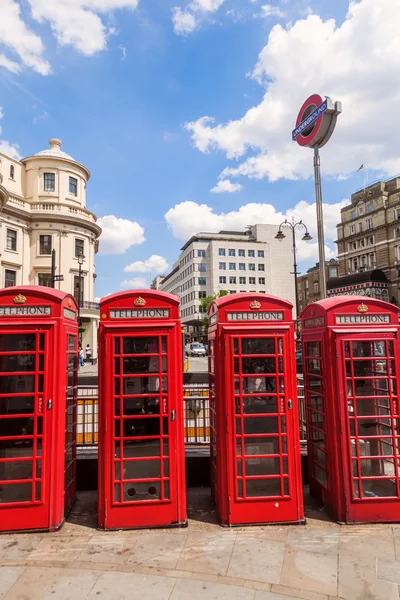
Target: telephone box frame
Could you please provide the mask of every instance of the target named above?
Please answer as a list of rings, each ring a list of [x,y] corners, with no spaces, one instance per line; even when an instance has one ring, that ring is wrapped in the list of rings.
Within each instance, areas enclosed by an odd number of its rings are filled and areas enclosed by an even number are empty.
[[[262,293],[239,293],[213,300],[209,308],[209,328],[208,333],[211,451],[211,487],[220,523],[227,526],[273,523],[304,523],[297,397],[297,381],[295,361],[295,334],[292,313],[293,305],[287,301]],[[261,362],[272,365],[271,377],[252,378],[247,375],[262,366]],[[250,396],[250,379],[260,388],[265,384],[264,392],[257,392],[258,396]],[[246,354],[252,354],[251,348],[259,354],[267,350],[268,357],[246,359]],[[260,402],[258,417],[249,417],[256,402]],[[261,494],[258,490],[269,486],[276,491]],[[259,438],[249,433],[252,427],[259,433]],[[275,409],[267,408],[269,402]],[[266,430],[272,426],[273,433]],[[253,439],[257,444],[251,447]]]
[[[340,523],[400,522],[400,482],[398,468],[400,457],[400,438],[398,401],[399,375],[399,330],[398,307],[383,301],[363,296],[338,296],[310,304],[301,312],[303,361],[306,411],[308,459],[310,491],[324,505],[331,516]],[[396,490],[396,495],[390,496],[391,490]]]
[[[122,292],[103,298],[100,303],[99,350],[99,499],[98,522],[100,528],[111,529],[161,527],[183,527],[187,525],[186,505],[185,458],[183,426],[183,393],[182,336],[179,315],[179,298],[170,294],[148,289]],[[142,407],[140,412],[133,408],[135,404]]]
[[[76,499],[76,442],[78,343],[77,303],[72,295],[43,286],[16,286],[0,290],[0,486],[5,499],[14,497],[14,501],[0,502],[0,531],[54,531],[60,528]]]

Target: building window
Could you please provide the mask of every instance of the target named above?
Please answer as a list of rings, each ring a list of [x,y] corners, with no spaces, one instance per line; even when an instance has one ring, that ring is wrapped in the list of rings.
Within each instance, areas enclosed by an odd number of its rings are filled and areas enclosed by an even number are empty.
[[[199,291],[198,293],[198,297],[199,299],[206,298],[206,291]]]
[[[396,220],[400,219],[400,209],[398,209],[394,211],[394,220]]]
[[[207,271],[206,270],[206,264],[200,263],[198,265],[198,271],[203,272]]]
[[[255,263],[249,263],[249,270],[251,271],[255,271]]]
[[[245,271],[246,267],[245,268],[245,263],[239,263],[239,270]]]
[[[84,277],[74,276],[74,290],[73,294],[75,298],[79,303],[83,302],[84,294]]]
[[[333,278],[337,277],[337,269],[336,267],[334,268],[329,268],[329,278]]]
[[[253,250],[248,250],[248,257],[255,257],[255,251]]]
[[[76,178],[72,177],[69,177],[69,193],[72,195],[77,196],[77,186],[78,182]]]
[[[245,285],[246,283],[246,277],[239,277],[239,282],[241,285]]]
[[[218,252],[219,256],[225,256],[226,253],[224,248],[219,248]]]
[[[260,258],[264,258],[264,250],[258,250],[257,253],[258,257]]]
[[[259,284],[261,285],[265,285],[265,279],[266,278],[262,277],[260,278],[259,279]]]
[[[15,170],[14,165],[10,165],[10,178],[14,180]]]
[[[226,284],[226,277],[224,276],[220,276],[219,279],[219,283],[224,284]]]
[[[51,273],[38,273],[38,284],[39,286],[52,287],[51,284],[52,283],[51,278]]]
[[[84,240],[82,239],[76,238],[75,241],[75,257],[84,256]]]
[[[256,283],[256,278],[254,277],[249,277],[249,284],[251,285]]]
[[[239,249],[238,252],[238,256],[241,257],[245,257],[245,250],[243,249]]]
[[[52,236],[50,235],[40,235],[40,255],[50,255],[52,250]]]
[[[237,293],[236,290],[230,290],[229,293],[232,294],[233,294]]]
[[[6,288],[11,287],[16,285],[16,271],[5,269],[5,280],[4,287]]]
[[[351,219],[355,219],[356,217],[356,211],[352,211],[351,214]]]
[[[372,229],[372,219],[370,218],[366,220],[366,229]]]
[[[44,191],[54,192],[55,190],[55,174],[53,173],[44,173]]]
[[[319,285],[318,283],[314,283],[314,294],[318,294],[319,290]]]
[[[359,232],[362,232],[363,230],[363,226],[362,222],[358,224],[359,226]]]
[[[197,256],[200,257],[205,257],[206,255],[206,251],[204,250],[198,250],[197,252]]]
[[[229,283],[232,284],[236,284],[236,278],[237,277],[231,276],[229,278]]]
[[[229,270],[236,270],[236,263],[229,263]]]
[[[367,213],[368,213],[372,212],[373,208],[371,203],[370,203],[368,204],[367,205]]]
[[[206,285],[206,277],[199,277],[198,280],[198,284],[201,285]]]
[[[228,255],[231,256],[233,256],[234,258],[235,254],[235,249],[229,249],[228,251]]]
[[[364,208],[365,207],[361,206],[359,208],[359,214],[361,217],[364,213]]]
[[[263,264],[258,264],[258,271],[265,271],[265,265]]]
[[[219,265],[219,269],[222,270],[226,270],[226,263],[224,262],[220,262]]]
[[[17,231],[11,229],[7,229],[6,238],[6,248],[7,250],[16,251],[17,249]]]
[[[354,234],[355,232],[355,225],[351,225],[350,228],[350,235]]]

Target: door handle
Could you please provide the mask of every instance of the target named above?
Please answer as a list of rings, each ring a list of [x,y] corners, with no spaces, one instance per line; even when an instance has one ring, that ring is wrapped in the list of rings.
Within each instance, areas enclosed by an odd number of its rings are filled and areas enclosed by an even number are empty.
[[[48,399],[47,404],[47,410],[50,410],[52,407],[52,399]]]
[[[176,411],[174,410],[172,410],[170,414],[170,419],[171,421],[175,421],[176,419]]]
[[[292,401],[290,398],[288,401],[288,409],[291,410],[292,410]]]

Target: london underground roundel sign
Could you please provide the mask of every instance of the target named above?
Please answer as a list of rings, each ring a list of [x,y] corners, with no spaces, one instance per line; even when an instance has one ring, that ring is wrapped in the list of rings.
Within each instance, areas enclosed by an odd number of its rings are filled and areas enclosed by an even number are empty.
[[[305,101],[300,110],[296,122],[296,126],[292,133],[292,139],[297,142],[300,146],[313,148],[317,146],[322,147],[328,142],[335,128],[337,117],[341,112],[341,102],[333,103],[331,99],[327,96],[324,101],[321,96],[317,94],[313,94]]]

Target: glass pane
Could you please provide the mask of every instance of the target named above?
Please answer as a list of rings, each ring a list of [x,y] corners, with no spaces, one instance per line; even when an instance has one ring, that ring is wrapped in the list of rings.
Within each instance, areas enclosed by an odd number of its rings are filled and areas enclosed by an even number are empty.
[[[395,470],[394,459],[363,459],[359,461],[360,467],[360,473],[361,477],[382,477],[386,476],[395,477]],[[354,461],[354,475],[358,476],[357,465],[358,461]]]
[[[161,495],[160,491],[161,481],[155,481],[153,482],[143,482],[125,483],[123,486],[124,496],[123,498],[124,502],[138,502],[146,500],[151,500],[160,499]]]
[[[167,339],[166,337],[162,337],[161,339],[162,345],[161,351],[163,354],[167,353]]]
[[[128,395],[141,394],[150,394],[159,391],[160,387],[160,377],[146,377],[124,378],[124,394]]]
[[[397,497],[398,494],[397,489],[396,482],[388,479],[389,480],[361,480],[362,493],[363,497],[369,498],[380,497]]]
[[[243,497],[243,482],[242,480],[238,480],[238,497]]]
[[[72,335],[68,335],[68,350],[70,351],[74,351],[75,349],[75,344],[76,336]]]
[[[274,436],[270,437],[264,437],[244,438],[244,449],[245,455],[260,455],[279,454],[279,437]],[[237,454],[240,455],[241,453],[241,446],[240,437],[237,440]],[[282,452],[285,453],[286,451],[286,442],[285,438],[282,438],[283,445]]]
[[[123,398],[123,408],[125,416],[131,415],[160,414],[160,400],[158,396],[156,397],[145,397]]]
[[[245,481],[246,487],[246,494],[248,497],[269,496],[281,496],[281,491],[280,478],[275,478],[273,479],[269,479],[249,480]]]
[[[390,402],[390,398],[380,397],[375,399],[365,399],[357,400],[356,403],[357,416],[391,416]]]
[[[159,353],[159,348],[158,337],[123,337],[123,354],[140,354]]]
[[[164,488],[164,497],[165,499],[169,499],[170,497],[170,485],[168,480],[166,480],[163,482]]]
[[[32,461],[17,461],[13,462],[0,462],[0,481],[2,481],[32,479]]]
[[[271,392],[276,392],[276,378],[273,376],[269,377],[244,377],[242,380],[242,392],[248,394],[254,393]]]
[[[0,398],[0,415],[25,414],[30,414],[34,412],[34,396],[11,396],[10,397]]]
[[[9,334],[5,335],[0,335],[0,352],[8,352],[27,351],[31,351],[36,349],[36,334]]]
[[[120,502],[121,500],[120,488],[120,484],[116,484],[115,486],[114,484],[114,496],[115,502]]]
[[[277,401],[276,396],[248,396],[250,397],[242,396],[243,412],[246,414],[254,414],[273,413],[277,413]],[[236,401],[237,413],[240,414],[240,398],[237,398]]]
[[[123,446],[124,458],[156,457],[160,456],[160,440],[146,440],[139,443],[131,441],[124,441]],[[115,456],[119,457],[120,455],[118,450]]]
[[[311,392],[322,392],[322,379],[321,377],[309,375],[308,378],[308,385],[310,389]]]
[[[123,461],[123,480],[132,479],[160,478],[161,474],[160,461],[158,460],[148,460],[142,461]]]
[[[280,474],[280,458],[252,458],[245,460],[245,472],[247,476],[266,475],[276,475]]]
[[[314,464],[314,472],[316,480],[322,485],[326,487],[327,485],[327,476],[325,470],[319,467],[318,465]]]
[[[275,354],[275,338],[242,338],[242,354]],[[237,354],[236,350],[234,354]]]
[[[159,418],[149,418],[137,419],[134,418],[130,419],[124,419],[122,427],[123,427],[123,437],[135,437],[156,436],[160,435],[160,422]]]
[[[36,501],[40,501],[41,499],[41,482],[36,482],[35,485],[35,499]]]
[[[32,483],[20,483],[18,484],[5,484],[0,487],[0,503],[21,502],[32,502]]]
[[[352,342],[353,357],[365,357],[384,356],[386,355],[385,342],[383,341],[361,341],[357,342]]]
[[[120,359],[119,357],[114,359],[114,371],[115,375],[119,375],[120,373]]]
[[[387,374],[387,360],[360,360],[358,361],[353,361],[354,377],[358,377],[379,376],[379,374]],[[352,376],[350,371],[348,376]],[[347,366],[351,365],[347,362]]]
[[[114,354],[120,354],[120,338],[115,338],[114,343]]]
[[[35,375],[19,376],[0,376],[0,394],[15,393],[27,393],[35,391]]]
[[[23,440],[17,439],[19,440],[8,440],[0,441],[0,458],[20,458],[29,457],[33,455],[33,439],[29,439]]]
[[[18,436],[22,437],[28,435],[33,435],[34,419],[33,417],[27,417],[23,418],[15,418],[0,420],[0,437],[14,436]],[[31,445],[31,440],[27,443]]]
[[[306,355],[311,357],[315,356],[316,357],[320,356],[320,343],[318,342],[309,342],[307,343],[306,344]]]
[[[276,373],[276,359],[273,357],[269,358],[242,358],[242,374],[272,373]]]
[[[235,337],[233,341],[234,347],[234,355],[238,355],[239,354],[238,339],[236,338]]]
[[[358,431],[359,436],[388,436],[392,435],[391,423],[391,419],[385,418],[379,418],[379,420],[373,419],[366,419],[361,418],[357,419]]]
[[[123,358],[123,373],[126,374],[154,373],[159,373],[159,357],[139,357],[135,358],[131,357],[132,358]]]
[[[36,354],[29,354],[27,355],[0,355],[0,371],[3,372],[30,371],[35,371],[36,363]]]
[[[248,417],[243,419],[244,425],[244,433],[247,434],[274,433],[278,432],[278,417],[258,417],[256,418]]]
[[[375,439],[367,439],[369,440],[359,439],[358,442],[359,452],[359,456],[392,456],[394,453],[393,442],[393,438],[377,438]],[[355,455],[355,440],[352,440],[352,454]]]

